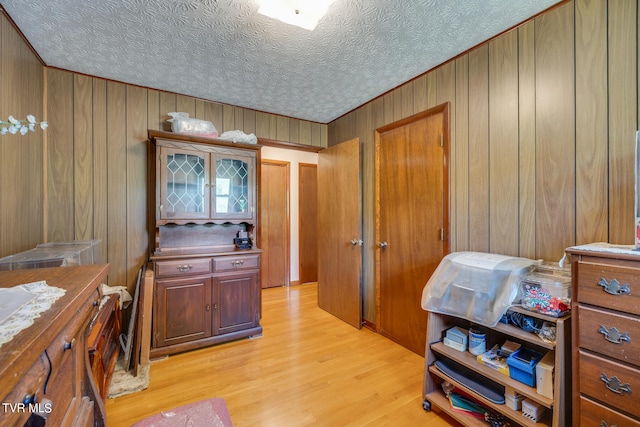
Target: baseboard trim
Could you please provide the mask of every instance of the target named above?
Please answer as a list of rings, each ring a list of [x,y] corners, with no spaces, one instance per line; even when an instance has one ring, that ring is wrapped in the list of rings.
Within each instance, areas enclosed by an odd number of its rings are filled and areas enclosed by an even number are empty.
[[[362,322],[362,326],[365,328],[372,330],[373,332],[377,332],[377,329],[375,324],[365,319],[363,319]]]

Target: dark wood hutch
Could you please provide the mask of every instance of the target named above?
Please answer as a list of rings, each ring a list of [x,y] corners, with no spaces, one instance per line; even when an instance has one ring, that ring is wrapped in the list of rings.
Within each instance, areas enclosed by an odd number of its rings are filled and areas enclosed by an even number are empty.
[[[149,209],[153,248],[150,258],[154,267],[154,279],[151,358],[261,334],[260,253],[257,244],[260,161],[260,145],[239,143],[161,131],[149,130]],[[238,237],[250,239],[250,244],[236,245]]]

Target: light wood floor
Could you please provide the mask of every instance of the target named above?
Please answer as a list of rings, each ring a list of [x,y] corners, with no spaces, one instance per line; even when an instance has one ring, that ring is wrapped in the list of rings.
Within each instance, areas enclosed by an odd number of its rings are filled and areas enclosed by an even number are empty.
[[[422,385],[424,370],[424,358],[367,329],[358,330],[317,307],[317,286],[313,284],[263,290],[263,337],[247,339],[172,356],[152,363],[148,390],[106,401],[108,427],[127,426],[149,415],[184,404],[211,397],[225,398],[234,427],[262,426],[452,426],[456,423],[446,416],[422,410]]]

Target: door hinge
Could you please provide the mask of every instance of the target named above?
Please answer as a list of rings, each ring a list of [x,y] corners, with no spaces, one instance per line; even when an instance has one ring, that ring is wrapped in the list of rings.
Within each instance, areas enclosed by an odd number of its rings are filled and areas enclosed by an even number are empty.
[[[163,206],[161,203],[159,206],[159,211],[162,212],[163,210]]]
[[[443,134],[440,134],[440,146],[443,147],[444,147],[444,138]]]
[[[443,241],[445,240],[445,230],[446,229],[442,228],[440,230],[440,240]]]

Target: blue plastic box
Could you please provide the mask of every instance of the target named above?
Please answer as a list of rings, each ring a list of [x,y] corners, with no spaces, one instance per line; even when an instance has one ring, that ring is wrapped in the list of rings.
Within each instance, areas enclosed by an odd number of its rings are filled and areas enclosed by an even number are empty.
[[[542,357],[542,354],[533,350],[525,348],[521,348],[516,351],[507,358],[507,363],[510,367],[509,372],[510,377],[532,387],[536,387],[536,376],[535,369],[537,364]],[[528,363],[518,358],[527,352],[530,357],[528,357],[529,361]]]

